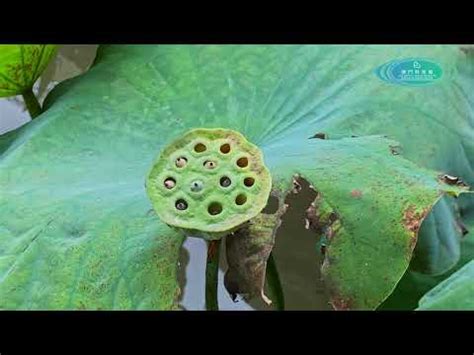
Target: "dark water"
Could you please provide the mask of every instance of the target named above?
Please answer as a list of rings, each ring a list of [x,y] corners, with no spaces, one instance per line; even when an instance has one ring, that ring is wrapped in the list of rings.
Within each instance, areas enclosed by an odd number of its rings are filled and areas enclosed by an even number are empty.
[[[289,207],[282,220],[282,224],[278,230],[274,252],[274,256],[283,286],[285,298],[285,309],[292,310],[319,310],[332,309],[328,304],[328,295],[321,279],[320,267],[323,261],[322,255],[318,247],[318,238],[314,232],[305,229],[305,211],[316,196],[315,192],[311,190],[306,182],[301,181],[302,189],[298,194],[290,194],[286,200]]]

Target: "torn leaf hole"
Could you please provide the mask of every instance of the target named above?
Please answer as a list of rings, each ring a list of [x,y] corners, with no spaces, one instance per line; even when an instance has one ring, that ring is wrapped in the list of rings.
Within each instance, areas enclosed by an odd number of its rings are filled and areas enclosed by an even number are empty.
[[[270,195],[268,199],[267,204],[263,210],[262,211],[263,214],[274,214],[278,211],[279,205],[279,201],[278,197],[274,196],[275,195]]]
[[[329,301],[329,292],[325,283],[322,279],[321,268],[324,259],[323,248],[326,253],[325,244],[321,242],[322,237],[311,230],[305,229],[305,212],[319,194],[314,189],[310,188],[308,181],[300,177],[295,177],[299,190],[298,194],[287,194],[284,203],[289,206],[282,218],[281,224],[277,232],[273,254],[281,281],[285,297],[285,310],[332,310]],[[270,198],[267,207],[271,204],[276,205],[279,199]]]

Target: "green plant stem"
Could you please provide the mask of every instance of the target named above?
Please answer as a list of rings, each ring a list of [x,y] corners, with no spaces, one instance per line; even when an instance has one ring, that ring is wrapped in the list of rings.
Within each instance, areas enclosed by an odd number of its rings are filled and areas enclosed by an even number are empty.
[[[267,278],[266,276],[267,283],[269,290],[270,295],[276,310],[284,310],[284,295],[283,290],[274,258],[272,252],[268,258],[266,272]]]
[[[205,293],[206,307],[207,310],[218,310],[218,278],[219,264],[220,244],[220,240],[217,240],[209,242],[208,247],[207,259],[206,272],[206,289]]]
[[[30,88],[25,91],[22,94],[26,107],[32,120],[42,113],[42,109],[40,104],[37,99],[32,90],[32,88]]]

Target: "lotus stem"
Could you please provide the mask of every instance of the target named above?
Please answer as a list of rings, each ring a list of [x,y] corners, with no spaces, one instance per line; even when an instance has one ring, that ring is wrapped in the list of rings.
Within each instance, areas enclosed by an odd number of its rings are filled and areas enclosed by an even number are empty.
[[[26,107],[29,113],[32,120],[42,113],[42,109],[40,104],[33,92],[31,87],[22,93],[22,94]]]
[[[213,240],[208,243],[207,261],[206,270],[206,287],[205,294],[206,306],[206,310],[214,311],[219,310],[218,303],[218,278],[219,264],[220,244],[220,240]]]

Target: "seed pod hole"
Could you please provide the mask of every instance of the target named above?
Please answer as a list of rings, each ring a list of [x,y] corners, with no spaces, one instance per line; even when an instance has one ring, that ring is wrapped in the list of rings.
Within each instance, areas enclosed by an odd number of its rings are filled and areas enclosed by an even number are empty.
[[[187,159],[184,157],[180,157],[176,159],[175,163],[176,167],[180,168],[184,167],[187,163]]]
[[[191,191],[194,192],[198,192],[202,190],[203,188],[203,182],[200,180],[196,180],[191,183]]]
[[[255,179],[251,177],[248,177],[244,179],[244,185],[248,187],[250,187],[254,185],[255,181]]]
[[[221,213],[222,211],[222,206],[221,204],[217,202],[214,202],[210,204],[208,208],[208,213],[211,215],[217,215]]]
[[[186,210],[188,206],[187,202],[183,199],[180,199],[176,201],[175,205],[176,209],[181,210]]]
[[[170,189],[174,188],[176,184],[176,183],[175,179],[171,178],[167,178],[164,182],[164,184],[165,188]]]
[[[242,194],[240,194],[236,197],[235,202],[238,205],[242,205],[246,203],[247,199],[246,195]]]
[[[196,152],[200,153],[206,151],[207,148],[204,144],[200,143],[199,143],[194,146],[195,153]]]
[[[224,177],[221,177],[220,181],[220,185],[223,187],[227,187],[231,185],[231,179],[226,176],[222,176]]]
[[[225,143],[226,144],[221,145],[220,150],[220,152],[224,154],[228,154],[230,152],[231,148],[229,144]]]
[[[203,164],[204,167],[208,169],[214,169],[216,167],[216,163],[214,161],[206,160]]]
[[[238,167],[243,168],[247,167],[248,165],[248,158],[246,157],[242,157],[238,159],[237,162],[236,161]]]

